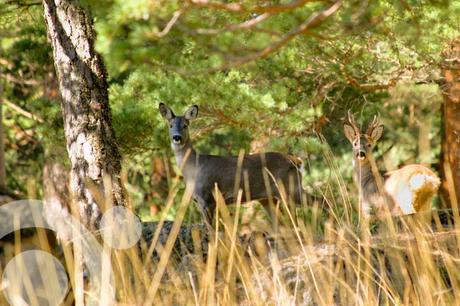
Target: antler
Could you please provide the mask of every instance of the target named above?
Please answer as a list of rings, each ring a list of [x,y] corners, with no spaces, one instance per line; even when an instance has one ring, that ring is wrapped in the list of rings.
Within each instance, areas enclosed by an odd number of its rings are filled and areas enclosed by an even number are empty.
[[[377,127],[380,126],[380,114],[376,114],[378,115],[374,115],[373,121],[370,124],[368,128],[366,133],[370,135],[373,130]]]
[[[360,129],[359,129],[357,124],[354,118],[354,116],[350,109],[349,111],[348,109],[348,122],[352,127],[355,131],[356,135],[359,135],[360,133]]]

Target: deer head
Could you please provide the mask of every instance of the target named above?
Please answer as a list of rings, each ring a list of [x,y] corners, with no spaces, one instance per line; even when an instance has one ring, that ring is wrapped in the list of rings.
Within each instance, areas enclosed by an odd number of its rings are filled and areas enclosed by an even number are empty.
[[[189,134],[188,127],[190,122],[197,117],[198,113],[198,106],[196,105],[190,106],[183,116],[176,116],[173,112],[168,106],[163,103],[159,103],[159,109],[161,114],[163,118],[167,120],[169,124],[169,132],[171,143],[173,149],[180,149],[184,147],[189,141]]]
[[[345,135],[352,145],[353,147],[353,156],[354,160],[362,164],[368,161],[367,157],[372,150],[378,140],[382,136],[383,130],[383,125],[380,124],[380,119],[378,115],[375,115],[373,120],[367,130],[365,134],[361,133],[360,129],[357,125],[353,115],[349,110],[348,113],[348,121],[344,125],[344,131]]]

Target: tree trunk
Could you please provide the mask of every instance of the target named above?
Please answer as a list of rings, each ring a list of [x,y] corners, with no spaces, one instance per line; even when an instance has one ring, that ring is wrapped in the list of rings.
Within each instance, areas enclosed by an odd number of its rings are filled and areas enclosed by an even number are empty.
[[[171,173],[172,169],[170,161],[167,157],[162,154],[155,154],[152,158],[151,163],[152,161],[151,187],[151,193],[147,197],[147,201],[151,203],[151,209],[153,205],[157,210],[160,205],[165,202],[169,192],[169,188],[170,178],[175,174]],[[151,213],[153,214],[152,210]]]
[[[452,173],[452,190],[455,192],[457,200],[460,195],[460,37],[457,37],[443,53],[443,61],[442,65],[443,83],[441,87],[444,101],[443,106],[444,132],[442,136],[442,149],[441,168],[444,169],[444,164],[448,165]],[[442,192],[446,203],[451,203],[448,196],[448,189],[449,177],[446,177],[447,173],[442,170]]]
[[[3,113],[3,87],[4,86],[0,85],[0,191],[6,191],[7,187],[6,180],[6,175],[4,149],[4,144]]]
[[[8,191],[7,187],[6,176],[5,151],[4,144],[5,134],[4,136],[3,117],[3,88],[0,83],[0,206],[15,200],[16,196],[13,197],[12,193]]]
[[[72,234],[69,219],[71,210],[69,206],[70,201],[69,196],[70,193],[68,188],[69,182],[69,172],[63,163],[59,161],[59,157],[56,151],[52,152],[48,149],[45,149],[45,160],[43,170],[43,192],[44,216],[47,222],[56,229],[57,236],[63,241],[68,242]],[[57,148],[59,153],[63,153],[64,149]]]
[[[121,159],[115,139],[111,121],[111,114],[109,106],[106,73],[101,57],[94,49],[95,34],[92,20],[87,12],[78,5],[78,1],[66,0],[43,0],[45,17],[48,29],[48,33],[53,49],[54,62],[59,82],[67,148],[71,166],[70,177],[70,190],[72,197],[72,202],[81,219],[82,223],[92,229],[97,228],[101,213],[93,193],[96,190],[102,194],[112,194],[112,205],[125,205],[124,191],[120,177]],[[107,176],[111,181],[112,193],[104,192],[103,178]]]

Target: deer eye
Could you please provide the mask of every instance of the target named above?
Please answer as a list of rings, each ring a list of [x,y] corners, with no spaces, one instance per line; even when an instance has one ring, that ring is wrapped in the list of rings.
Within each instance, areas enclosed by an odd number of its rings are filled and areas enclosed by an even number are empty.
[[[169,125],[171,129],[173,127],[171,123],[170,125]]]

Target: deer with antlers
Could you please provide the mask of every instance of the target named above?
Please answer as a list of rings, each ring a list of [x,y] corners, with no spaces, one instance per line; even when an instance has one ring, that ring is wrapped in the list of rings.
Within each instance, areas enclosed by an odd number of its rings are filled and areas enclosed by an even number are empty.
[[[407,165],[397,170],[387,173],[385,180],[377,170],[371,154],[372,150],[383,133],[383,126],[380,122],[379,116],[376,115],[365,133],[361,133],[360,129],[356,123],[353,115],[349,110],[348,115],[348,120],[344,125],[344,131],[345,135],[352,145],[353,149],[353,156],[354,178],[355,183],[358,187],[361,201],[360,206],[361,211],[365,217],[369,217],[374,209],[379,216],[389,211],[392,215],[402,215],[411,214],[422,211],[430,210],[432,199],[438,189],[440,184],[440,180],[436,174],[430,169],[422,165],[416,164]]]

